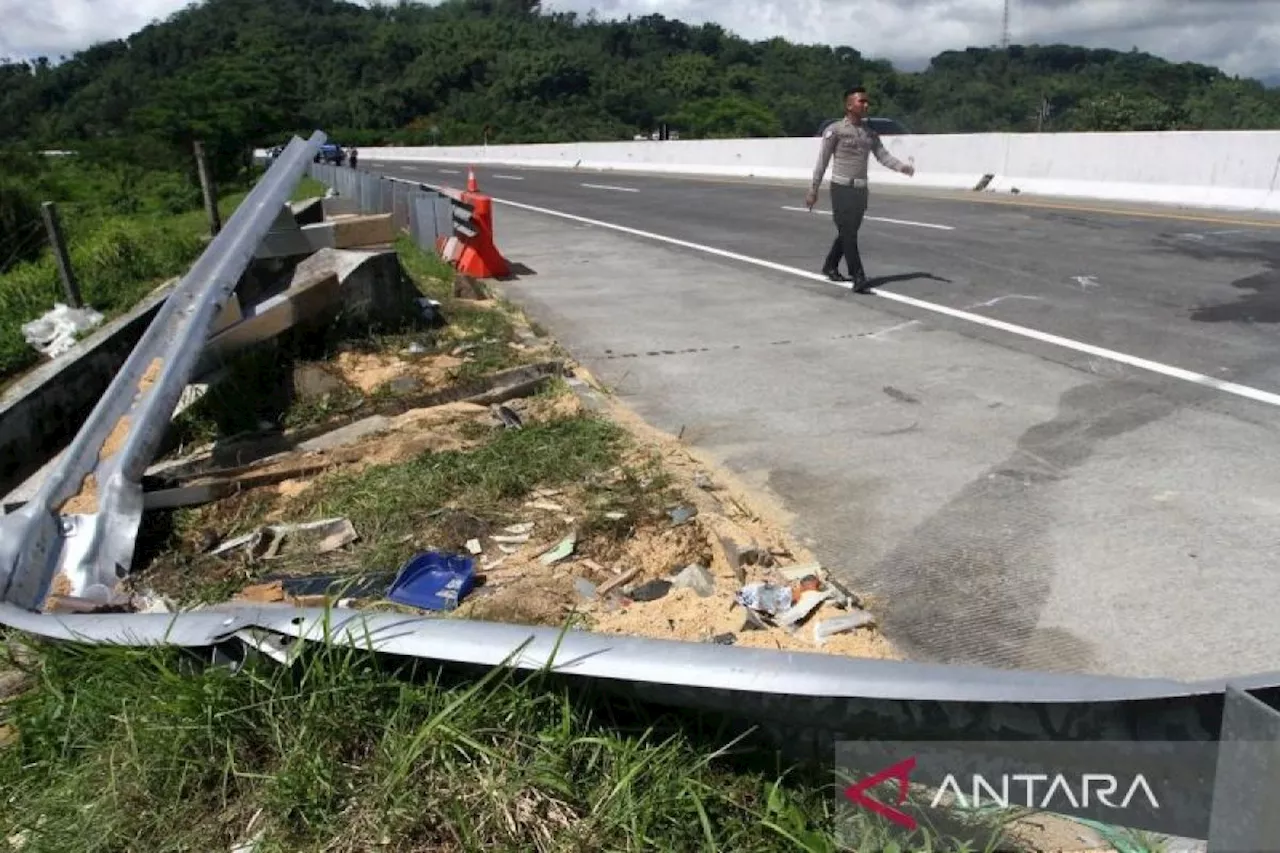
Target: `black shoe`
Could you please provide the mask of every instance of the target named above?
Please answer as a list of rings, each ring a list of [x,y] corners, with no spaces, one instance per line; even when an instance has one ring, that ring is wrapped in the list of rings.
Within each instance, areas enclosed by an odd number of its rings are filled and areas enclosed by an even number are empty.
[[[871,288],[871,284],[865,273],[859,272],[852,277],[853,289],[854,293],[867,293]]]
[[[851,281],[851,279],[843,275],[837,269],[825,269],[821,272],[829,279],[827,280],[838,283],[845,283]]]

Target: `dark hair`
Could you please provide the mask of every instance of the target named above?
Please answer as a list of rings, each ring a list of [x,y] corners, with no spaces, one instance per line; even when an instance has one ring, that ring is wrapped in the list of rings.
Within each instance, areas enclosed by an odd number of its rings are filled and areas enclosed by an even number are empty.
[[[852,95],[857,94],[865,94],[866,90],[863,86],[859,85],[851,87],[845,91],[844,96],[846,100]]]

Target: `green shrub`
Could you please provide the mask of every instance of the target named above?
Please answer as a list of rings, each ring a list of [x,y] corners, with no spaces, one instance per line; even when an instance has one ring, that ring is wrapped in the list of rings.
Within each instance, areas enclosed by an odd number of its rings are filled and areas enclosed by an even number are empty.
[[[127,311],[164,279],[183,274],[204,247],[198,223],[190,217],[129,219],[118,217],[104,220],[101,225],[81,239],[71,239],[71,259],[85,303],[109,316]],[[56,301],[66,301],[51,254],[20,265],[0,276],[0,376],[7,376],[39,361],[39,355],[23,340],[21,326],[48,311]]]
[[[0,176],[0,275],[19,263],[37,258],[44,246],[44,240],[39,203],[35,195],[27,185],[9,177]]]

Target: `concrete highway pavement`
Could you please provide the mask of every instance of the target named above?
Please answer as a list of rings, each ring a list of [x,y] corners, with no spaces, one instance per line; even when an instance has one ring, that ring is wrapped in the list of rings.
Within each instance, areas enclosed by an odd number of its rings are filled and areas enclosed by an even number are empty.
[[[1280,231],[1268,220],[1201,221],[909,197],[875,189],[863,243],[868,272],[892,277],[881,288],[971,313],[957,317],[846,290],[786,270],[815,271],[834,233],[829,218],[783,208],[802,205],[802,189],[758,185],[495,168],[477,170],[482,188],[495,197],[687,241],[777,265],[771,267],[507,205],[496,210],[499,247],[534,272],[507,286],[511,294],[647,420],[684,438],[778,497],[822,560],[876,597],[888,634],[915,658],[939,661],[1193,679],[1280,668],[1280,576],[1272,557],[1280,499],[1280,410],[1274,357]],[[972,321],[966,316],[997,320],[1241,383],[1262,393],[1255,398]],[[466,170],[420,164],[386,168],[389,174],[461,186]]]
[[[1274,358],[1280,331],[1280,218],[1211,215],[1201,222],[1182,210],[1172,218],[1082,212],[1065,205],[1040,206],[974,203],[951,194],[927,198],[873,187],[871,204],[860,242],[868,274],[880,280],[877,288],[1230,381],[1280,394],[1280,360]],[[496,197],[571,213],[757,258],[817,273],[835,232],[829,215],[803,210],[803,186],[493,167],[476,169],[483,190]],[[963,322],[964,332],[1088,368],[1096,359]],[[393,176],[463,186],[466,167],[425,164],[397,164],[377,167]],[[830,209],[825,191],[815,211]],[[894,308],[906,318],[919,312]]]

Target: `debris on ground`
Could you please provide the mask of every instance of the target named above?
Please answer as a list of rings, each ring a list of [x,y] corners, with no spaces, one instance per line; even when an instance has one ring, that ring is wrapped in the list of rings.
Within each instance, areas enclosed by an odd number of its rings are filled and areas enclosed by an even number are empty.
[[[498,300],[458,302],[441,290],[442,302],[432,301],[446,332],[435,328],[374,345],[337,342],[328,361],[303,361],[288,368],[296,395],[317,416],[259,432],[238,434],[152,466],[145,485],[146,507],[193,514],[178,552],[158,557],[148,580],[191,605],[234,601],[301,606],[400,607],[440,616],[562,627],[568,619],[588,631],[705,643],[879,658],[896,657],[862,601],[787,537],[780,509],[674,437],[660,433],[604,395],[588,405],[574,388],[592,389],[599,384]],[[417,504],[415,480],[394,477],[367,487],[341,505],[329,499],[331,484],[387,470],[415,471],[419,460],[478,455],[497,440],[517,443],[550,424],[604,418],[627,439],[623,454],[578,478],[507,483],[496,502],[451,501],[414,511],[411,525],[369,509]],[[503,474],[460,465],[478,485]],[[563,464],[553,460],[542,475],[556,478]]]
[[[345,518],[334,518],[313,522],[272,525],[265,525],[248,534],[226,541],[209,552],[215,556],[240,548],[253,559],[269,560],[279,556],[287,538],[290,543],[318,554],[326,554],[340,549],[357,541],[359,537],[350,521]]]
[[[441,611],[453,610],[472,590],[476,581],[474,562],[470,559],[434,551],[420,554],[407,563],[388,591],[387,598],[397,603],[428,610]]]

